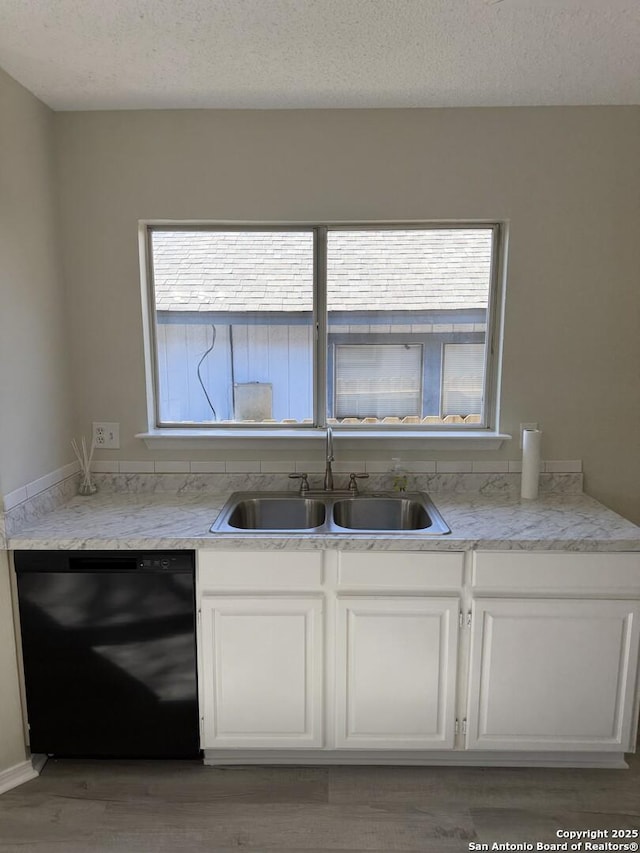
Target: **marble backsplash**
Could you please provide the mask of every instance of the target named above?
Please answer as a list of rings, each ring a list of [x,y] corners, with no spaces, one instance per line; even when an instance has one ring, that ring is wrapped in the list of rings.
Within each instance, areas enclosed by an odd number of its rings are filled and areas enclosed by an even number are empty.
[[[37,520],[65,503],[77,494],[81,475],[76,474],[61,481],[17,505],[4,513],[0,512],[0,534],[4,534],[3,538],[11,536],[20,527],[27,523]],[[0,540],[0,545],[4,546],[4,542]]]
[[[228,494],[235,491],[296,491],[299,487],[299,481],[290,480],[286,474],[247,473],[219,473],[206,474],[184,473],[167,474],[121,473],[117,474],[97,473],[93,477],[101,493],[159,494],[173,493]],[[521,477],[520,473],[407,473],[406,491],[425,491],[432,494],[453,494],[475,493],[488,497],[519,497]],[[5,539],[27,524],[32,523],[64,503],[77,494],[79,476],[75,475],[62,481],[0,515],[0,547],[4,547]],[[583,488],[583,475],[579,473],[540,473],[540,496],[581,494]],[[398,474],[393,472],[371,474],[368,479],[359,481],[360,492],[391,491]],[[322,488],[322,474],[309,474],[311,489]],[[345,488],[349,476],[336,473],[336,487]]]

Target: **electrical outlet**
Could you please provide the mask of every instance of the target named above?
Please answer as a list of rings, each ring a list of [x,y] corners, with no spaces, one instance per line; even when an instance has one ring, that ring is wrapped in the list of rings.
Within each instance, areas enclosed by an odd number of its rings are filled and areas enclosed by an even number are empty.
[[[520,423],[520,435],[519,446],[522,451],[523,448],[523,433],[525,429],[533,430],[538,429],[538,423]]]
[[[120,445],[119,436],[119,428],[120,424],[116,422],[93,422],[93,442],[97,448],[110,449],[119,449]]]

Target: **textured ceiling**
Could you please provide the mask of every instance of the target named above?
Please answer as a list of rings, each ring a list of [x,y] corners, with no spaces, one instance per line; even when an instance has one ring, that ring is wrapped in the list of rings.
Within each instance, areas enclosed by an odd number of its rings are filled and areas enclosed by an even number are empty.
[[[303,108],[640,104],[640,0],[0,0],[0,66],[55,110],[162,108]]]

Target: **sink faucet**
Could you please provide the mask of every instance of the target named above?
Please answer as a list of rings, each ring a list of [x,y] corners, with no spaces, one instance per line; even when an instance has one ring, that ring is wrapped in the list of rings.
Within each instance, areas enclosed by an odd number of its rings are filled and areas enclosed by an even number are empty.
[[[333,491],[334,485],[332,468],[331,466],[333,461],[335,460],[333,446],[333,432],[331,426],[326,426],[326,464],[324,480],[324,491]]]

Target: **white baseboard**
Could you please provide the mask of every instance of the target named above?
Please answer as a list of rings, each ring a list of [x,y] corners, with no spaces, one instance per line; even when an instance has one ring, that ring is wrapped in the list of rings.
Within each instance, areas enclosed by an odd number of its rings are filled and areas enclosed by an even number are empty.
[[[37,770],[31,760],[25,760],[25,761],[0,772],[0,794],[31,780],[37,778],[44,762],[41,762]]]
[[[552,753],[482,751],[474,752],[459,750],[443,752],[380,750],[269,750],[230,749],[204,749],[204,764],[213,766],[270,764],[279,765],[372,765],[502,767],[591,768],[628,769],[623,753],[600,753],[596,752]]]

